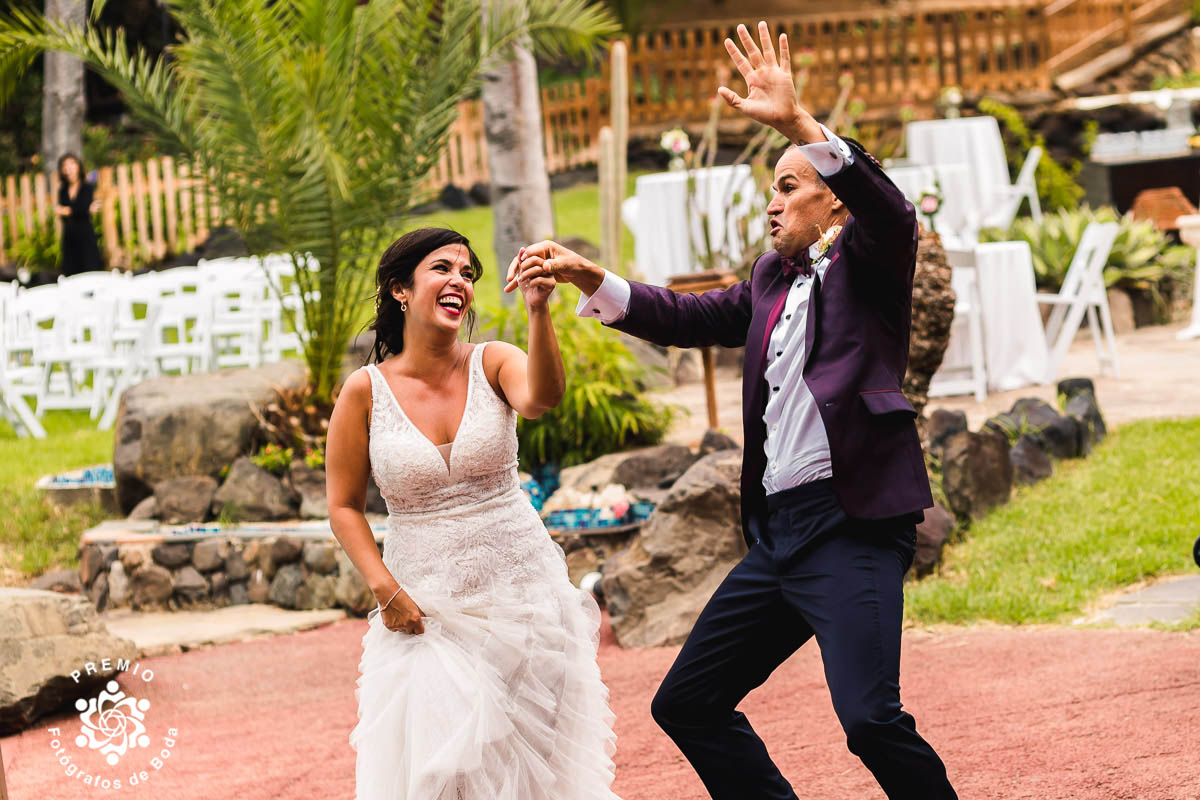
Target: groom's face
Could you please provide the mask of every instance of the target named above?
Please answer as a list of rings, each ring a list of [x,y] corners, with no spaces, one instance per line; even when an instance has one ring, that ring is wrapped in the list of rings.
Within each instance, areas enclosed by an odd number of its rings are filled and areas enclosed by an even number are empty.
[[[772,189],[774,194],[767,208],[771,240],[774,248],[781,256],[796,257],[820,237],[823,227],[829,227],[834,216],[836,198],[807,158],[798,148],[792,147],[785,151],[776,164]]]

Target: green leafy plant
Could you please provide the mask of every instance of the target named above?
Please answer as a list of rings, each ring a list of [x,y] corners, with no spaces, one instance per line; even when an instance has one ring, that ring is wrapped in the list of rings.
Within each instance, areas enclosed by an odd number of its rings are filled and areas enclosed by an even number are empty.
[[[311,469],[317,470],[324,469],[325,463],[324,448],[307,448],[303,461],[305,465]]]
[[[529,470],[550,462],[562,468],[586,462],[608,453],[661,442],[675,416],[675,408],[650,401],[640,394],[650,369],[639,363],[615,332],[575,314],[577,292],[559,289],[551,299],[550,306],[566,376],[566,393],[558,406],[535,419],[518,419],[518,436],[522,468]],[[494,321],[498,337],[527,350],[528,341],[524,307],[499,308],[487,315]]]
[[[47,20],[41,13],[19,8],[0,15],[0,104],[11,96],[21,76],[41,51],[68,52],[121,92],[135,119],[153,136],[160,150],[193,163],[193,174],[207,175],[209,192],[253,254],[284,253],[292,255],[304,311],[303,350],[317,394],[331,397],[347,343],[359,324],[358,311],[372,290],[372,266],[380,254],[379,230],[394,230],[409,211],[426,199],[426,181],[446,146],[461,103],[477,90],[483,71],[504,61],[514,44],[527,41],[540,56],[591,55],[601,38],[618,30],[608,11],[585,0],[524,0],[520,3],[491,3],[485,19],[481,0],[293,0],[271,3],[236,0],[168,0],[166,5],[180,38],[159,56],[128,44],[124,30],[101,27],[98,21],[105,2],[96,0],[87,28]]]
[[[1083,232],[1091,222],[1119,222],[1120,228],[1104,270],[1105,286],[1148,292],[1164,321],[1170,299],[1185,296],[1191,286],[1194,252],[1190,247],[1174,244],[1148,220],[1136,221],[1129,215],[1119,216],[1109,207],[1094,209],[1085,206],[1072,210],[1065,209],[1044,216],[1040,224],[1029,218],[1018,218],[1007,232],[994,229],[985,230],[980,237],[987,241],[1024,240],[1030,244],[1038,285],[1055,292],[1060,288]]]
[[[32,272],[48,271],[60,269],[62,257],[59,237],[53,225],[45,225],[40,228],[36,227],[31,231],[26,231],[22,223],[18,222],[18,233],[9,249],[9,259]]]
[[[258,466],[278,476],[284,474],[293,460],[293,448],[283,448],[269,442],[261,448],[251,459]]]
[[[222,504],[220,511],[217,517],[216,521],[220,527],[225,528],[234,527],[240,522],[241,512],[241,507],[235,503],[227,502]]]
[[[1076,180],[1082,164],[1076,159],[1066,166],[1060,165],[1045,151],[1034,173],[1040,204],[1045,211],[1074,208],[1084,196],[1084,190]],[[1036,145],[1046,149],[1045,140],[1041,135],[1032,133],[1016,108],[985,97],[978,104],[979,111],[996,118],[1007,135],[1005,141],[1007,160],[1013,178],[1018,173],[1030,148]]]

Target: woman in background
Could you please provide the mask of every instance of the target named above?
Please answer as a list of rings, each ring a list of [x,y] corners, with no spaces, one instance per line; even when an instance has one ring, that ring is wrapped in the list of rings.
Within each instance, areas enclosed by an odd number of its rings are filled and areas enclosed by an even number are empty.
[[[58,161],[59,188],[56,212],[62,219],[61,251],[62,255],[62,275],[72,275],[87,271],[104,269],[96,235],[92,222],[92,215],[99,210],[99,203],[94,198],[94,186],[84,179],[83,165],[78,157],[72,154],[65,154]]]

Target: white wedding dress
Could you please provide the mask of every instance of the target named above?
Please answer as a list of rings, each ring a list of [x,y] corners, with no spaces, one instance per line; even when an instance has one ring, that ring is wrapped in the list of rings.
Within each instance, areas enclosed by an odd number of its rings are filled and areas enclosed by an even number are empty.
[[[447,462],[436,446],[410,422],[378,368],[367,366],[373,388],[368,442],[371,470],[389,511],[383,556],[386,566],[425,614],[423,635],[387,630],[375,609],[369,613],[357,683],[358,721],[349,737],[356,754],[356,799],[369,800],[619,800],[611,791],[615,742],[607,693],[596,662],[600,614],[593,597],[570,584],[562,550],[549,536],[539,516],[521,490],[517,475],[516,412],[493,391],[482,369],[483,345],[471,352],[466,407]]]

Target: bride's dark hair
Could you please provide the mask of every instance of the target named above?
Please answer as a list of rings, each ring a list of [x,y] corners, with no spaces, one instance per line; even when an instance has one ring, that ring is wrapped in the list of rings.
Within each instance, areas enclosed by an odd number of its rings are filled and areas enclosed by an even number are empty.
[[[382,256],[376,275],[376,316],[367,328],[375,333],[375,343],[368,361],[373,357],[376,363],[402,351],[404,342],[405,314],[391,293],[395,286],[411,289],[415,270],[421,261],[434,251],[447,245],[460,244],[466,247],[470,264],[473,270],[472,283],[477,282],[483,274],[482,266],[468,239],[458,232],[442,228],[421,228],[405,234],[391,244]],[[468,339],[473,334],[475,322],[474,308],[469,308],[466,316]]]

